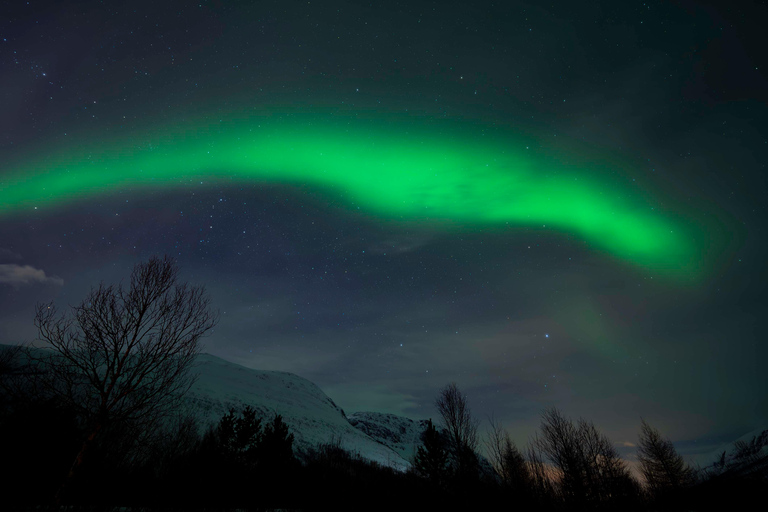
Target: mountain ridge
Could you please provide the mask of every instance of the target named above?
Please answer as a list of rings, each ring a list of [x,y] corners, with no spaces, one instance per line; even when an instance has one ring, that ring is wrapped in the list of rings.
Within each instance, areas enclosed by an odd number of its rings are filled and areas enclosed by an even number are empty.
[[[281,415],[295,437],[295,448],[300,454],[323,443],[337,443],[343,448],[365,458],[401,471],[408,470],[412,465],[402,454],[408,451],[394,448],[353,425],[342,409],[315,384],[309,380],[289,372],[259,370],[246,367],[209,354],[200,354],[194,365],[198,377],[185,399],[197,418],[206,426],[214,424],[232,408],[239,411],[246,406],[254,407],[258,417],[268,420],[275,414]]]

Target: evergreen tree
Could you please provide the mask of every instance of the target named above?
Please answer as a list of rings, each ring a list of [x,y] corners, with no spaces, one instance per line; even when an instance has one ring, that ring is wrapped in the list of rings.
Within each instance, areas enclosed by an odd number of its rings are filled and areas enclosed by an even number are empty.
[[[234,453],[237,451],[236,434],[236,424],[237,418],[234,410],[232,407],[228,413],[221,418],[217,426],[215,433],[218,438],[219,442],[224,453]]]
[[[531,484],[530,473],[527,466],[525,458],[514,442],[507,438],[502,455],[503,459],[503,479],[504,483],[513,489],[520,492],[528,491]]]
[[[500,480],[502,485],[517,492],[528,492],[531,486],[530,473],[525,458],[502,425],[491,416],[489,420],[490,424],[484,443],[486,447],[490,463]]]
[[[765,475],[768,470],[768,456],[763,450],[764,446],[768,446],[768,430],[765,430],[759,435],[754,436],[750,441],[739,440],[734,443],[734,448],[730,465],[735,472],[745,476],[749,474],[758,475]]]
[[[448,453],[446,448],[444,439],[434,426],[430,418],[426,429],[422,435],[422,446],[418,447],[414,462],[414,466],[418,474],[426,478],[437,485],[442,485],[445,476],[448,460]]]
[[[289,432],[289,427],[283,420],[281,415],[276,414],[271,422],[266,425],[259,447],[259,460],[261,464],[268,469],[273,468],[284,467],[293,460],[293,447],[294,435]]]
[[[261,441],[262,435],[261,420],[256,418],[256,411],[250,406],[246,406],[239,417],[235,415],[234,408],[230,410],[220,421],[217,428],[218,439],[224,455],[238,462],[254,466],[257,456],[258,447]]]
[[[658,430],[642,420],[638,449],[638,459],[641,465],[641,470],[646,480],[649,489],[652,495],[657,498],[668,493],[678,491],[692,483],[693,472],[685,463],[682,457],[676,450],[670,440],[662,437]]]

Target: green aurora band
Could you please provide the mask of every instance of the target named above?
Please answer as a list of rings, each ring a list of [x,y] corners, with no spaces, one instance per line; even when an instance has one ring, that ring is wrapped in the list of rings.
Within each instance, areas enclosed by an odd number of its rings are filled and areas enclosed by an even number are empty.
[[[183,187],[243,182],[280,183],[316,187],[341,197],[346,205],[365,210],[379,218],[400,221],[424,221],[452,226],[510,229],[516,227],[552,230],[577,236],[592,247],[656,273],[688,280],[701,270],[702,249],[695,245],[691,226],[662,211],[643,192],[626,185],[618,186],[597,173],[538,157],[506,134],[475,134],[438,125],[367,122],[339,116],[266,116],[188,123],[82,147],[70,145],[34,158],[0,166],[0,218],[124,190],[131,191],[147,187]]]

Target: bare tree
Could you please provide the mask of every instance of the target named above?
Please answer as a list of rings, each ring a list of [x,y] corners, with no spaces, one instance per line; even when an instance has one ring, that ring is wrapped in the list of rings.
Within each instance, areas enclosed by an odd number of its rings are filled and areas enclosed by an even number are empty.
[[[573,506],[582,507],[592,503],[634,499],[638,490],[636,481],[632,478],[626,464],[620,457],[610,440],[590,422],[581,419],[576,425],[558,410],[554,408],[545,411],[542,416],[541,435],[535,439],[536,452],[545,458],[554,468],[560,496]]]
[[[536,438],[536,445],[539,454],[546,458],[550,464],[556,468],[559,478],[559,490],[564,499],[578,500],[586,495],[584,476],[584,460],[581,453],[578,430],[572,422],[566,418],[557,409],[553,408],[545,411],[542,415],[541,436]]]
[[[591,422],[580,419],[578,425],[582,450],[584,472],[591,499],[602,502],[609,501],[619,498],[628,499],[634,498],[639,490],[637,483],[631,475],[626,463],[621,457],[611,441]]]
[[[534,434],[527,447],[527,465],[530,477],[530,489],[535,499],[541,503],[547,505],[551,508],[554,503],[562,500],[562,494],[559,484],[562,474],[557,468],[546,462],[546,458],[540,447],[541,445],[540,438]]]
[[[456,384],[452,382],[442,389],[435,402],[438,411],[442,418],[448,438],[449,447],[455,466],[455,470],[458,475],[465,476],[477,465],[476,451],[478,446],[478,421],[472,416],[467,398],[458,388]]]
[[[501,423],[491,415],[488,418],[489,425],[484,442],[490,463],[497,474],[505,482],[507,472],[504,454],[511,441],[508,434],[504,429]]]
[[[203,288],[177,283],[178,267],[172,259],[155,257],[134,267],[128,287],[99,284],[78,306],[72,307],[72,315],[57,315],[53,303],[38,305],[35,319],[39,340],[50,346],[52,351],[27,350],[27,354],[42,371],[38,372],[35,384],[41,392],[59,400],[76,411],[83,422],[87,434],[70,470],[67,481],[72,478],[88,448],[105,428],[116,423],[144,424],[172,410],[192,384],[195,376],[189,372],[199,349],[199,339],[216,325],[218,315],[209,309],[209,299]]]

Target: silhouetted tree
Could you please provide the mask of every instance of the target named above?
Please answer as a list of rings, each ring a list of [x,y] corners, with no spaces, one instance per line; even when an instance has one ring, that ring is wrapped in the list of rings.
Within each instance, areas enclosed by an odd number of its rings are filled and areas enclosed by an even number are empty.
[[[145,449],[147,453],[142,462],[150,466],[156,476],[166,476],[175,469],[174,467],[179,460],[189,457],[192,452],[196,450],[201,441],[199,420],[194,414],[188,411],[180,411],[165,424],[154,432]]]
[[[759,478],[765,480],[768,478],[768,453],[764,449],[768,444],[768,430],[764,430],[760,435],[754,435],[750,441],[739,440],[735,442],[730,465],[738,474],[752,478]]]
[[[21,346],[17,345],[0,345],[0,384],[3,378],[16,374],[22,366],[19,357],[21,354]]]
[[[72,307],[72,315],[57,315],[53,303],[38,305],[35,317],[39,340],[51,347],[52,351],[27,350],[26,355],[38,367],[34,382],[37,391],[57,399],[78,413],[86,429],[85,438],[69,472],[66,482],[72,479],[88,448],[107,426],[119,422],[148,424],[163,416],[177,404],[195,379],[189,370],[199,350],[199,339],[216,324],[216,314],[210,311],[208,299],[203,288],[177,284],[178,268],[171,258],[155,258],[134,267],[128,287],[100,284],[77,306]]]
[[[222,453],[232,461],[247,466],[255,466],[257,460],[259,447],[263,436],[262,430],[261,419],[257,418],[255,410],[250,406],[246,406],[238,415],[232,407],[228,413],[221,418],[217,427],[217,434]]]
[[[32,380],[41,372],[26,354],[27,349],[21,345],[0,345],[0,407],[12,401],[23,402],[39,398],[45,400],[52,398],[36,395],[32,386]]]
[[[447,437],[447,442],[455,475],[461,479],[472,478],[476,477],[479,466],[476,451],[478,444],[478,421],[472,416],[467,397],[460,391],[455,383],[450,383],[440,391],[435,403],[444,425]]]
[[[590,490],[592,500],[602,503],[609,502],[613,504],[630,502],[636,498],[640,491],[639,484],[631,475],[626,463],[619,455],[612,442],[591,422],[581,419],[578,423],[578,428],[583,449],[588,486]]]
[[[740,440],[735,442],[730,453],[722,452],[717,461],[705,470],[701,471],[701,476],[706,480],[718,479],[722,481],[731,479],[742,480],[764,481],[768,480],[768,450],[763,449],[768,445],[768,430],[764,430],[761,434],[753,436],[750,441]]]
[[[536,445],[541,455],[559,472],[558,487],[564,499],[579,501],[586,498],[584,460],[579,443],[578,431],[574,424],[563,416],[558,410],[553,408],[546,411],[542,414],[541,436],[535,439]]]
[[[293,447],[294,435],[289,432],[289,427],[283,420],[281,415],[276,414],[271,422],[266,425],[259,447],[259,463],[263,465],[267,470],[285,468],[293,459]]]
[[[497,474],[505,486],[517,492],[529,491],[532,484],[528,466],[523,455],[499,422],[492,417],[488,419],[490,425],[486,435],[485,443],[491,464]]]
[[[685,463],[682,457],[676,450],[671,441],[662,437],[658,430],[648,424],[645,420],[641,420],[641,431],[638,446],[638,459],[649,491],[654,498],[660,498],[667,494],[677,492],[693,483],[693,472]]]
[[[444,484],[448,460],[448,455],[443,437],[434,426],[430,418],[424,432],[421,437],[422,445],[418,447],[414,460],[414,469],[422,477],[427,479],[435,485],[440,486]]]
[[[625,462],[620,457],[610,441],[591,423],[580,419],[578,426],[565,417],[556,408],[545,410],[542,416],[541,435],[535,439],[538,451],[555,469],[554,480],[561,496],[569,505],[578,508],[586,508],[610,502],[616,504],[634,499],[639,489],[636,482],[631,476]]]
[[[0,345],[0,412],[7,406],[16,388],[16,378],[21,371],[22,365],[20,361],[21,350],[22,346],[16,346]]]
[[[715,473],[719,473],[725,470],[726,464],[726,451],[723,451],[713,465],[713,470]]]
[[[540,447],[540,442],[538,436],[534,436],[527,447],[527,466],[530,479],[530,491],[535,501],[544,509],[553,508],[554,504],[562,500],[562,495],[559,487],[561,472],[545,461],[546,457]]]

